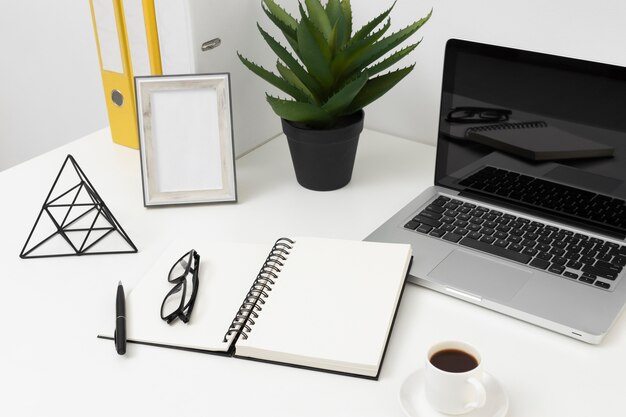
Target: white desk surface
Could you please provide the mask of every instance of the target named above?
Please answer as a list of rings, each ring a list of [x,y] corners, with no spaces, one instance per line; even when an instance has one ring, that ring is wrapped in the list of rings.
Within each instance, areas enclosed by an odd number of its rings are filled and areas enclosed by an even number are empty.
[[[361,137],[352,181],[346,188],[329,193],[305,190],[296,183],[286,142],[282,135],[237,161],[239,203],[147,209],[143,207],[138,152],[113,144],[107,128],[0,173],[1,204],[0,267],[2,326],[0,349],[0,416],[112,416],[199,416],[403,416],[397,395],[404,378],[422,366],[427,348],[437,341],[456,338],[476,345],[482,353],[486,370],[500,380],[510,397],[509,417],[546,416],[626,416],[626,318],[622,316],[600,346],[589,345],[411,284],[406,289],[379,380],[374,381],[190,352],[130,344],[124,357],[116,355],[113,343],[95,338],[98,331],[108,319],[113,327],[115,289],[120,278],[129,292],[163,247],[182,230],[194,230],[213,241],[271,242],[281,236],[305,235],[340,238],[361,239],[433,182],[435,148],[367,130]],[[73,155],[112,212],[140,250],[135,254],[21,260],[18,256],[58,170],[68,152]]]

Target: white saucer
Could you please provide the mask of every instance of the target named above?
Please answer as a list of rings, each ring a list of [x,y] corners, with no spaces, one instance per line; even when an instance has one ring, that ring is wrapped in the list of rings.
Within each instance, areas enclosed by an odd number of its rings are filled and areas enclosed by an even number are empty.
[[[425,396],[424,381],[424,370],[423,368],[408,376],[401,386],[400,393],[400,402],[403,410],[408,417],[440,417],[445,416],[450,417],[450,415],[441,413],[433,409],[429,404]],[[487,393],[487,399],[486,403],[483,407],[461,415],[463,417],[504,417],[508,411],[509,401],[508,396],[496,379],[488,373],[483,372],[483,380]]]

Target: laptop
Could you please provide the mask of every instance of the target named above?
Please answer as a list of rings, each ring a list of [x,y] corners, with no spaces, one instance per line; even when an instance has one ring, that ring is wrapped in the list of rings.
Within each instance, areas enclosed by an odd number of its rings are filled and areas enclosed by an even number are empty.
[[[600,343],[620,314],[626,301],[626,139],[626,68],[539,53],[452,39],[446,43],[434,183],[366,238],[373,241],[411,243],[414,256],[408,281],[589,343]]]

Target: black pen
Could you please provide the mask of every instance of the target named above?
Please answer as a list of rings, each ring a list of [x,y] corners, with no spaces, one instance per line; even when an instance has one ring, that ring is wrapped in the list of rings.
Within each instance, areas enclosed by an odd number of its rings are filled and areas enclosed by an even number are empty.
[[[126,337],[125,314],[125,297],[122,282],[120,281],[117,288],[116,303],[116,327],[114,339],[115,341],[116,350],[119,355],[124,355],[126,351]]]

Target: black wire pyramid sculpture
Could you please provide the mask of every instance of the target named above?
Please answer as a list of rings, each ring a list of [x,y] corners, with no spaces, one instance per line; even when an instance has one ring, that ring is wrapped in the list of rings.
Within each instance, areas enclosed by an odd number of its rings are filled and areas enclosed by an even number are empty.
[[[37,258],[67,256],[123,253],[136,253],[137,249],[126,233],[105,204],[72,156],[68,154],[51,188],[34,225],[20,254],[20,258]]]

